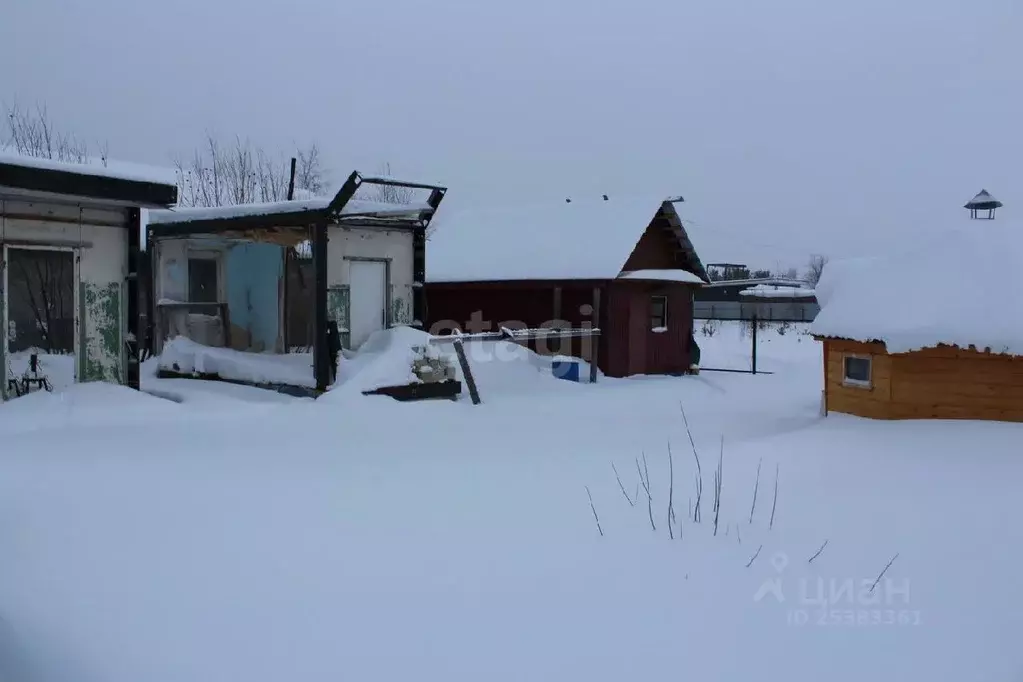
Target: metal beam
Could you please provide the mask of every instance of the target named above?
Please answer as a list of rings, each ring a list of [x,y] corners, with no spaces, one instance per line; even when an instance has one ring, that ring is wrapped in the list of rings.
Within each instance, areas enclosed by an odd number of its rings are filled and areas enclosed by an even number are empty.
[[[326,215],[330,217],[335,217],[339,216],[344,207],[353,197],[363,181],[361,176],[357,171],[353,171],[328,205],[325,211]]]
[[[426,203],[432,208],[431,212],[423,221],[423,227],[427,228],[434,217],[441,203],[446,195],[447,189],[445,188],[434,188]]]
[[[420,189],[439,190],[446,191],[447,188],[436,185],[420,183],[414,183],[402,181],[396,179],[380,177],[367,177],[362,179],[362,183],[385,186],[402,187],[412,189]]]

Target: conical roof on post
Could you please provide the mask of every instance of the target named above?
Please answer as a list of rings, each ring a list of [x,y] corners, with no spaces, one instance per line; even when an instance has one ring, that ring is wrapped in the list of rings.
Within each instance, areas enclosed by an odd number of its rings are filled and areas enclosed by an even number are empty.
[[[1004,205],[992,196],[987,190],[983,189],[963,206],[965,208],[975,210],[985,210],[998,208]]]

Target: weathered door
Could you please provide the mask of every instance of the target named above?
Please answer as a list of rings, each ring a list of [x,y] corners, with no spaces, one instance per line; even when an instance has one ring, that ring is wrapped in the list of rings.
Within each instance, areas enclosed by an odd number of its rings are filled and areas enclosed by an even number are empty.
[[[2,362],[0,394],[9,399],[30,390],[36,390],[45,386],[60,390],[73,383],[77,376],[76,354],[80,350],[78,286],[78,266],[76,253],[70,248],[4,247],[0,264],[2,275],[2,350],[0,356]],[[33,367],[33,355],[37,361]]]
[[[350,288],[350,345],[355,350],[374,332],[386,328],[387,292],[387,263],[380,261],[352,260],[350,264],[349,272]]]

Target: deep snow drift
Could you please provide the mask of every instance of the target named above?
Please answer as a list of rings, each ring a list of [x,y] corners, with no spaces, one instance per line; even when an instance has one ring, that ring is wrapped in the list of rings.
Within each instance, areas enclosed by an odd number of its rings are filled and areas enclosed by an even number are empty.
[[[666,680],[691,677],[706,680],[1014,679],[1021,667],[1015,640],[1023,628],[1023,589],[1016,577],[1022,533],[1017,522],[1020,425],[961,422],[882,423],[840,416],[819,418],[820,350],[806,335],[763,332],[761,356],[772,376],[723,373],[578,384],[512,369],[513,361],[480,366],[482,405],[446,401],[411,404],[339,393],[320,400],[252,404],[242,398],[178,404],[114,387],[78,386],[65,393],[35,395],[0,406],[0,520],[0,615],[9,628],[0,643],[53,680],[163,681],[280,680]],[[728,356],[744,339],[725,324],[713,337],[699,337],[705,356]],[[679,406],[684,404],[702,470],[701,524],[691,522],[698,471]],[[723,451],[719,527],[713,532],[715,475]],[[649,469],[650,506],[637,469]]]

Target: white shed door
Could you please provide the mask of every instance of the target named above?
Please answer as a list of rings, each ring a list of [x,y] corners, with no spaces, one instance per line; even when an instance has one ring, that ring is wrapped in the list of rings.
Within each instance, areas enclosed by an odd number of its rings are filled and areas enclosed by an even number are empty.
[[[352,349],[358,349],[373,332],[384,329],[386,324],[387,283],[386,279],[387,271],[385,262],[371,261],[350,261],[350,344]]]

